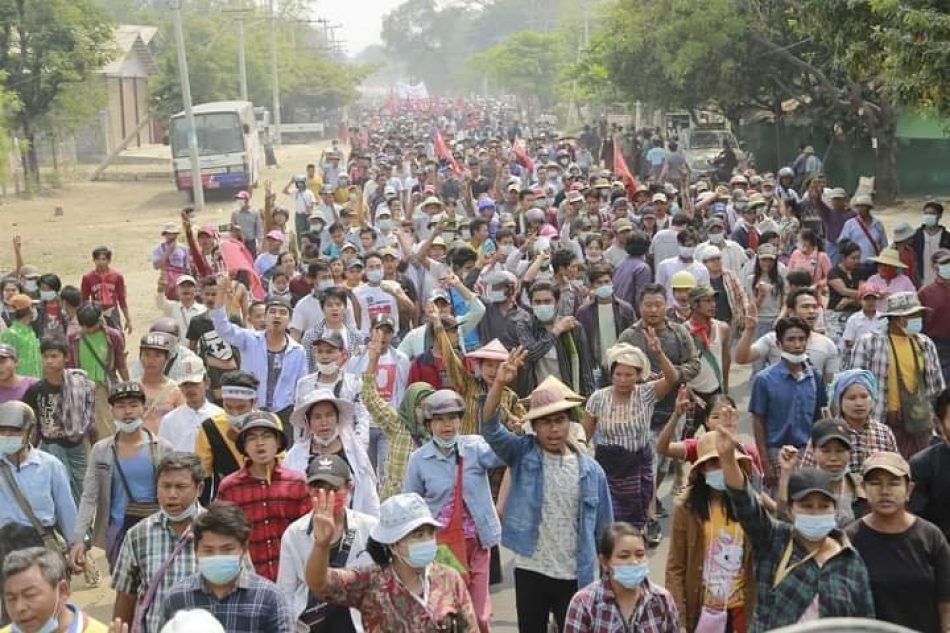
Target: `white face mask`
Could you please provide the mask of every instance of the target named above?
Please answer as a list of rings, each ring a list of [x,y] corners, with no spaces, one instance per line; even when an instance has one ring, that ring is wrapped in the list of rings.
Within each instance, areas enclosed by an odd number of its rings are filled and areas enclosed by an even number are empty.
[[[709,241],[713,244],[722,244],[725,240],[725,234],[720,232],[721,233],[709,233],[708,235]]]
[[[313,437],[313,441],[318,447],[325,448],[331,445],[339,436],[339,430],[335,428],[332,432],[331,435],[325,438],[321,438],[315,435]]]
[[[795,354],[788,352],[782,352],[781,357],[785,360],[791,363],[796,363],[800,364],[805,363],[808,359],[807,353]]]
[[[336,374],[339,369],[339,364],[336,362],[323,363],[317,362],[316,367],[317,371],[321,374],[332,375]]]

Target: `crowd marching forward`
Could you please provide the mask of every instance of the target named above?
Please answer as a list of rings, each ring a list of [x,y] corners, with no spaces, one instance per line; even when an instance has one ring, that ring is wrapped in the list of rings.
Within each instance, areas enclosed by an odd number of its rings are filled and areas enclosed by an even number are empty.
[[[515,607],[520,632],[754,633],[831,616],[879,619],[924,632],[950,631],[950,243],[939,200],[927,201],[916,218],[885,231],[869,194],[829,186],[810,147],[775,175],[755,172],[726,144],[706,173],[693,173],[674,137],[587,126],[578,139],[530,129],[497,103],[482,101],[448,108],[363,111],[334,145],[279,191],[268,182],[258,204],[249,191],[238,192],[229,226],[203,225],[191,208],[163,226],[154,249],[154,317],[129,359],[130,314],[125,280],[106,245],[92,251],[92,268],[74,285],[25,261],[30,245],[14,238],[15,270],[3,279],[0,345],[0,547],[5,633],[224,631],[229,633],[490,632],[493,586],[503,577],[500,547],[512,552]],[[115,594],[112,623],[99,623],[69,600],[72,574],[100,583],[90,547],[104,549]],[[748,406],[730,394],[737,364],[752,366]],[[669,539],[664,576],[650,575],[651,549]],[[675,500],[663,507],[656,488],[671,477]]]

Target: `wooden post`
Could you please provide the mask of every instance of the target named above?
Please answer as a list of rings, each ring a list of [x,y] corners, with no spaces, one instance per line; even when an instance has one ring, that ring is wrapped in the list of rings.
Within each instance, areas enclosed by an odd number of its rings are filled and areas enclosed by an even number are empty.
[[[117,147],[112,150],[103,161],[99,164],[90,177],[90,181],[97,181],[105,170],[118,156],[138,135],[141,131],[150,121],[150,115],[146,115],[138,124],[135,129],[128,134]]]

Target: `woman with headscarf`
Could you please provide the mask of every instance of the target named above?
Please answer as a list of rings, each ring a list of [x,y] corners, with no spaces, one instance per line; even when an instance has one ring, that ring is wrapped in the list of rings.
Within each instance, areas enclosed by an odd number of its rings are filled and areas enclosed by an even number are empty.
[[[346,462],[353,474],[353,490],[351,508],[374,517],[379,515],[379,497],[377,493],[377,480],[365,448],[356,435],[354,427],[355,408],[352,402],[337,398],[330,389],[319,388],[306,394],[296,405],[290,417],[290,423],[302,431],[293,447],[288,451],[282,466],[306,474],[310,461],[318,456],[334,454]]]
[[[896,440],[892,430],[886,425],[871,418],[874,403],[878,396],[877,379],[870,371],[862,369],[852,369],[838,373],[831,387],[831,397],[830,402],[833,414],[839,417],[846,423],[851,442],[851,454],[848,464],[851,472],[859,473],[866,458],[879,451],[897,452]],[[814,467],[817,463],[814,446],[810,440],[802,456],[800,467]]]
[[[611,386],[596,390],[588,400],[582,425],[588,436],[596,444],[595,458],[605,471],[616,521],[626,521],[641,529],[647,525],[649,505],[654,495],[654,455],[650,425],[655,403],[663,398],[676,383],[678,373],[664,352],[653,328],[644,330],[649,351],[659,360],[662,375],[658,380],[648,381],[651,364],[648,357],[642,350],[626,343],[618,343],[607,351],[611,382]]]
[[[430,384],[422,382],[409,384],[398,410],[389,404],[379,393],[376,382],[377,364],[383,349],[382,332],[374,329],[367,351],[367,366],[363,375],[362,392],[362,399],[372,418],[383,432],[388,440],[388,445],[379,492],[379,496],[382,501],[401,491],[406,466],[410,452],[429,439],[429,433],[423,422],[423,406],[425,399],[435,391]]]

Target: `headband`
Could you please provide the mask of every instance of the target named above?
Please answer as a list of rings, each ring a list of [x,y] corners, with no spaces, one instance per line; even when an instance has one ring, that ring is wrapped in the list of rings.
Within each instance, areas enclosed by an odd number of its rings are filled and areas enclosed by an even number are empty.
[[[224,385],[221,390],[222,398],[247,399],[253,400],[257,398],[257,394],[256,390],[248,387],[232,385]]]

